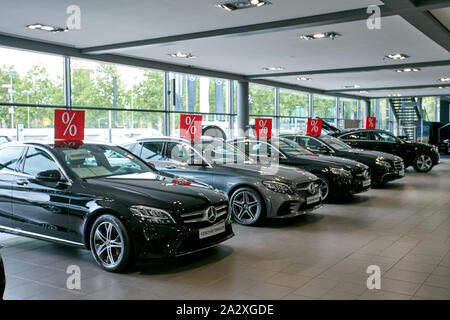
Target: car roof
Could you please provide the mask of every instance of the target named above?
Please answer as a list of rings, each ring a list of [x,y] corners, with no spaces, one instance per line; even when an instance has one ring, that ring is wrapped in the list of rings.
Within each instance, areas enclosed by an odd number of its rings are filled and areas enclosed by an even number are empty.
[[[37,141],[31,140],[27,140],[29,141],[15,141],[2,144],[1,145],[2,147],[11,146],[25,146],[29,145],[31,146],[52,147],[56,144],[54,140],[35,140]],[[96,141],[83,141],[83,145],[99,145],[118,146],[114,144],[104,143]]]
[[[190,141],[186,139],[178,137],[163,136],[161,137],[156,137],[140,138],[135,140],[135,142],[140,142],[159,141],[166,141],[164,142],[171,141],[182,142],[186,142],[190,143]],[[224,139],[217,137],[203,136],[202,135],[201,140],[204,141],[222,140]],[[129,144],[131,143],[127,143],[125,144]]]
[[[383,132],[387,133],[392,134],[391,132],[385,130],[379,129],[365,129],[355,128],[353,129],[345,129],[338,133],[337,135],[341,135],[354,132],[359,132],[372,131]]]

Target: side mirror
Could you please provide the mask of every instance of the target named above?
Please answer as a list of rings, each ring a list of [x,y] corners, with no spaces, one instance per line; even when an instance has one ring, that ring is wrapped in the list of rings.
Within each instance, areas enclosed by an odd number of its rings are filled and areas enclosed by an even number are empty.
[[[38,173],[36,177],[36,179],[49,182],[57,182],[61,180],[61,173],[57,170],[46,170],[48,171],[43,171]]]
[[[325,153],[329,153],[330,151],[328,147],[324,145],[321,145],[318,150],[320,152]]]

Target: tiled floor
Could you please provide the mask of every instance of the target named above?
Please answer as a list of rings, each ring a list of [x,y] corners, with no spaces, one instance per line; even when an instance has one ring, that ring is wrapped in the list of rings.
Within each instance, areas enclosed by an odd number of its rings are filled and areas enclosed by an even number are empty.
[[[263,227],[251,227],[235,226],[236,237],[212,250],[174,261],[166,261],[138,266],[131,274],[113,274],[102,271],[95,263],[89,252],[69,247],[0,233],[0,242],[6,246],[2,251],[5,262],[7,275],[6,299],[450,299],[450,159],[446,158],[428,174],[418,174],[409,169],[406,178],[355,197],[349,201],[326,205],[314,215],[284,222],[274,222]],[[66,270],[70,264],[81,267],[81,290],[67,290],[66,285],[67,277]],[[379,265],[382,273],[380,290],[367,290],[368,265]]]

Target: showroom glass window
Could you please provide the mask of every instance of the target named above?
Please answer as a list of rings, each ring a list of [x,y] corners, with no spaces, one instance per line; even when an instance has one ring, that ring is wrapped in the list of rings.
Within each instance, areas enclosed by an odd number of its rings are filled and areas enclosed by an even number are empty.
[[[60,170],[56,163],[48,153],[40,149],[32,147],[29,147],[27,153],[25,157],[24,169],[23,170],[24,173],[34,177],[40,172],[50,170]]]
[[[319,117],[325,120],[331,124],[336,125],[336,98],[328,96],[318,95],[313,95],[313,105],[314,117]]]
[[[17,163],[21,156],[24,148],[19,146],[14,146],[16,147],[8,147],[1,149],[0,150],[0,172],[5,173],[11,173],[15,172],[15,170]]]
[[[63,105],[64,101],[63,86],[63,58],[59,56],[5,48],[0,48],[0,55],[1,59],[0,68],[0,102],[11,102],[36,104],[59,105]],[[44,136],[52,133],[53,116],[54,112],[52,108],[14,107],[0,107],[0,128],[16,128],[17,124],[23,124],[25,129],[25,139],[33,139],[34,132],[27,129],[34,128],[47,129],[40,132]]]
[[[111,139],[112,142],[119,144],[128,139],[142,135],[148,136],[159,136],[163,134],[164,121],[163,108],[164,110],[163,72],[128,66],[96,62],[88,60],[72,58],[71,65],[72,105],[82,106],[124,109],[111,111],[93,110],[87,110],[85,114],[85,121],[87,140],[107,142]],[[139,111],[141,109],[159,111],[155,112]],[[112,128],[111,134],[108,129],[110,123]],[[136,111],[127,111],[132,109]]]
[[[291,133],[304,132],[306,129],[307,118],[309,117],[309,96],[307,93],[291,90],[284,89],[280,89],[279,92],[280,114],[280,134],[286,134]]]
[[[185,113],[202,113],[202,126],[211,125],[218,126],[230,137],[230,116],[227,114],[231,114],[233,109],[230,103],[228,95],[229,86],[233,83],[225,79],[212,78],[186,74],[173,73],[169,73],[169,84],[171,93],[170,102],[170,111],[174,111],[170,116],[170,135],[180,137],[180,114]]]

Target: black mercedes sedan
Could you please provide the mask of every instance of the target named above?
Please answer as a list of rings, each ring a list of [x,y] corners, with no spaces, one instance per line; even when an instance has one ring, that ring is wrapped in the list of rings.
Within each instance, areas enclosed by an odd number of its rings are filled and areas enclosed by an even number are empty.
[[[256,164],[244,154],[223,140],[204,136],[202,142],[192,144],[184,139],[167,137],[143,139],[125,146],[145,160],[154,164],[159,170],[204,182],[224,191],[229,195],[233,218],[238,223],[245,225],[253,225],[265,218],[287,218],[305,214],[321,206],[321,201],[318,178],[310,173],[302,172],[289,168]]]
[[[320,185],[322,200],[325,201],[328,197],[336,195],[349,195],[367,191],[372,186],[371,178],[368,166],[355,161],[342,158],[315,154],[305,149],[291,140],[284,138],[272,138],[271,143],[265,141],[253,139],[237,139],[231,142],[242,151],[248,154],[259,162],[266,163],[278,163],[282,165],[291,166],[313,173],[321,180]]]
[[[334,156],[354,160],[363,163],[369,167],[373,184],[381,184],[404,177],[405,175],[405,169],[403,160],[399,157],[391,154],[376,151],[372,151],[353,148],[343,142],[339,139],[328,135],[322,135],[320,138],[306,135],[296,134],[298,135],[285,135],[281,136],[291,140],[299,144],[314,153]]]
[[[333,133],[331,134],[340,139],[349,145],[356,148],[379,151],[393,154],[402,158],[405,164],[405,167],[412,166],[418,172],[427,172],[440,162],[440,157],[437,146],[421,143],[406,141],[399,138],[387,131],[375,129],[354,129]]]
[[[49,144],[28,142],[24,143],[11,143],[0,146],[0,231],[22,235],[90,249],[96,261],[107,271],[120,271],[138,259],[157,258],[179,256],[214,246],[233,236],[227,195],[207,185],[157,171],[133,154],[120,147],[93,143],[85,143],[74,148]]]

